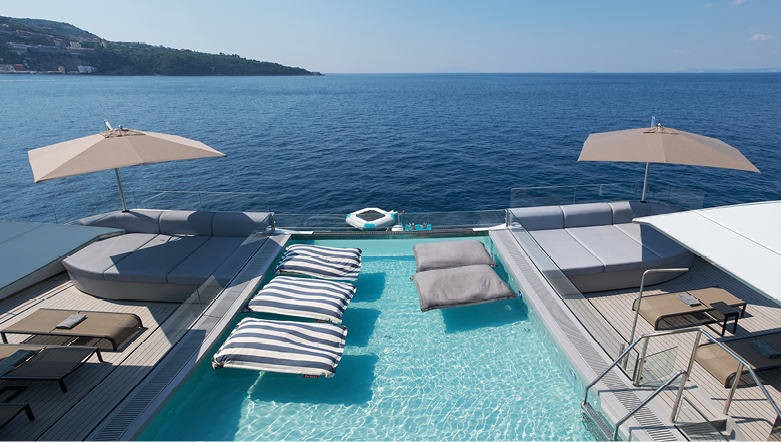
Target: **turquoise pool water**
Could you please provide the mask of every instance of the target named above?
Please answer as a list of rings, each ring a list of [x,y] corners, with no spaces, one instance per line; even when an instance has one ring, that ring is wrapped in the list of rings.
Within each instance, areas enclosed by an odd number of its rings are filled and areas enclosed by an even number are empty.
[[[441,239],[306,240],[321,245],[360,247],[363,251],[362,268],[355,295],[343,318],[349,329],[344,356],[333,378],[306,379],[300,376],[226,369],[214,370],[205,362],[193,374],[138,438],[144,440],[594,440],[580,411],[578,382],[548,339],[539,321],[521,300],[510,300],[477,306],[421,312],[416,290],[410,278],[415,272],[412,245]],[[499,274],[508,280],[500,265]],[[489,238],[481,238],[491,248]],[[514,281],[508,282],[517,291]]]

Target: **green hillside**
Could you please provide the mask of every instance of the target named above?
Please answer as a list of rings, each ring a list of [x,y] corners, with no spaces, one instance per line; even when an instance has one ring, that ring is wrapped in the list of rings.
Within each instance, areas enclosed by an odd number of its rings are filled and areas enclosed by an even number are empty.
[[[16,65],[16,70],[47,72],[91,73],[91,75],[153,75],[176,76],[211,76],[320,75],[301,68],[289,67],[276,63],[251,60],[236,55],[210,54],[181,49],[175,49],[134,42],[111,42],[67,23],[36,19],[0,17],[0,71],[5,64],[5,71],[12,69],[8,65]]]

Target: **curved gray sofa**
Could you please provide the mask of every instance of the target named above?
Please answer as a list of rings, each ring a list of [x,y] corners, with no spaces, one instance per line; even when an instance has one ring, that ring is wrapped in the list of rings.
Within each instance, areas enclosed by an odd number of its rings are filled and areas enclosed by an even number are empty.
[[[95,242],[65,259],[63,263],[76,287],[85,292],[103,298],[127,300],[165,302],[183,302],[237,250],[253,232],[268,230],[271,225],[271,213],[167,211],[139,209],[126,212],[113,212],[80,220],[82,225],[124,229],[125,234]]]
[[[676,212],[682,209],[655,202],[622,201],[620,202],[596,203],[520,208],[509,209],[512,213],[552,260],[582,293],[639,287],[643,272],[648,269],[663,268],[688,267],[694,256],[691,252],[649,226],[633,225],[632,220],[637,217]],[[646,285],[657,284],[677,277],[681,273],[655,273],[646,277]]]

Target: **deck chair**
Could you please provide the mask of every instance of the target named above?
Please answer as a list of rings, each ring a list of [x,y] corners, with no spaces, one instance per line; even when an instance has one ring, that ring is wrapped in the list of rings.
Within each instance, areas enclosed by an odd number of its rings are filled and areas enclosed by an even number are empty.
[[[67,392],[64,379],[84,364],[95,353],[99,361],[103,362],[99,349],[94,347],[76,347],[17,345],[7,344],[0,346],[0,380],[49,381],[57,381],[62,391]],[[11,358],[16,360],[11,362]]]
[[[741,308],[740,316],[745,315],[746,302],[740,299],[723,289],[716,287],[702,289],[685,292],[699,300],[701,305],[692,307],[686,304],[678,298],[679,292],[658,295],[644,296],[641,302],[640,315],[657,330],[667,320],[678,317],[689,316],[697,317],[697,323],[712,323],[717,321],[706,315],[717,310],[714,304],[721,302],[732,308]],[[636,310],[637,299],[631,309]]]
[[[0,406],[0,428],[4,427],[8,424],[18,415],[23,411],[25,412],[29,420],[34,420],[35,418],[29,404],[2,403]]]
[[[774,358],[766,357],[751,345],[751,340],[761,340],[777,351],[781,352],[781,332],[780,332],[721,342],[728,348],[747,362],[755,372],[760,371],[781,368],[781,357]],[[738,368],[738,361],[715,343],[699,345],[695,359],[698,363],[723,384],[725,388],[730,388]],[[745,369],[741,374],[749,372]]]
[[[124,313],[63,310],[42,308],[1,331],[2,342],[8,344],[6,334],[20,334],[77,337],[86,337],[106,340],[111,344],[112,350],[116,351],[119,345],[139,330],[142,326],[141,320],[136,314]],[[73,315],[84,315],[85,319],[70,328],[63,328],[57,327]]]

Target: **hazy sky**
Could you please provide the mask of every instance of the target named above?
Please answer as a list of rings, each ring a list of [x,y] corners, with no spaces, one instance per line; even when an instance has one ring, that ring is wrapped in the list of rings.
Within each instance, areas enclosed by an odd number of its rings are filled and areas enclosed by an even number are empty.
[[[689,68],[724,69],[781,68],[781,0],[539,0],[531,1],[391,0],[319,1],[209,0],[137,0],[129,1],[99,0],[0,0],[0,15],[46,19],[67,22],[111,41],[140,41],[156,45],[214,53],[221,52],[328,73],[503,72],[646,72],[677,71]]]

